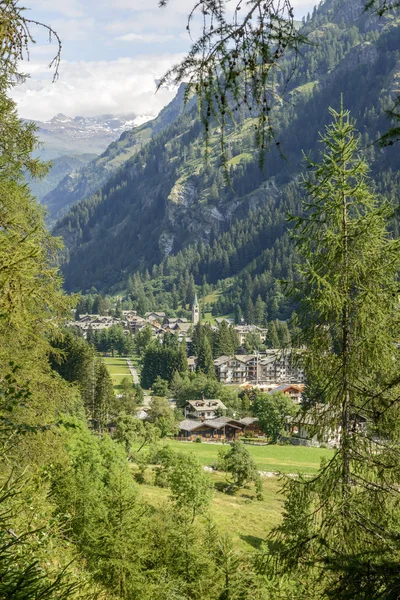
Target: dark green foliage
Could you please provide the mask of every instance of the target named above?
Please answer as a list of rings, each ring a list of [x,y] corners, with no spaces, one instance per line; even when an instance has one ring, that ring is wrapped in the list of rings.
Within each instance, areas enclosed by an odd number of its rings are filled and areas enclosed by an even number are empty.
[[[196,370],[204,374],[208,377],[215,377],[215,372],[213,360],[213,356],[212,349],[208,336],[204,336],[200,343],[197,356],[198,360]]]
[[[282,392],[277,392],[269,394],[257,394],[253,401],[252,412],[259,420],[259,425],[269,439],[271,443],[275,443],[279,437],[284,431],[284,426],[286,422],[286,418],[294,415],[297,411],[291,398]]]
[[[175,372],[182,373],[187,369],[187,359],[185,365],[185,358],[179,348],[177,349],[169,348],[156,342],[147,347],[143,357],[143,363],[141,373],[141,386],[146,389],[151,388],[158,377],[170,383]]]
[[[159,376],[157,376],[152,386],[152,390],[155,396],[165,397],[168,395],[169,389],[169,382],[165,380],[164,380]]]
[[[399,471],[399,413],[398,342],[399,336],[398,283],[400,267],[399,239],[394,239],[389,228],[392,208],[387,202],[379,202],[369,186],[368,167],[359,152],[360,141],[348,112],[341,108],[340,113],[331,109],[332,121],[322,138],[324,144],[319,163],[310,162],[311,174],[304,183],[309,197],[304,204],[304,216],[295,219],[298,249],[304,260],[299,266],[300,278],[293,291],[302,300],[298,315],[304,346],[302,356],[309,384],[306,389],[306,418],[311,419],[314,433],[327,436],[339,431],[338,449],[332,460],[310,481],[291,481],[288,488],[290,506],[284,522],[277,532],[280,564],[282,568],[306,571],[308,583],[313,580],[321,596],[336,599],[355,597],[392,598],[397,594],[393,566],[398,560],[400,548],[398,543],[399,493],[397,482]],[[317,556],[323,573],[312,568]]]
[[[94,427],[100,430],[106,426],[109,418],[115,411],[117,407],[111,379],[106,367],[102,360],[97,357],[93,348],[84,339],[77,336],[72,331],[68,330],[52,340],[52,352],[50,356],[50,363],[53,369],[59,373],[66,381],[77,384],[87,413]],[[129,399],[126,394],[125,400],[129,407]]]
[[[218,462],[218,469],[225,471],[229,476],[229,486],[227,489],[228,492],[235,491],[253,482],[257,485],[257,494],[261,499],[262,491],[262,485],[259,484],[260,477],[255,464],[250,454],[244,444],[238,441],[231,442],[230,450],[222,449],[219,451]]]

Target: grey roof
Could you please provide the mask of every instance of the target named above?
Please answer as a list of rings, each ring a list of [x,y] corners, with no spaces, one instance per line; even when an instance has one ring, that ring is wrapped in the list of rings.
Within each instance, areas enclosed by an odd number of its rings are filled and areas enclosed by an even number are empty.
[[[213,361],[215,366],[218,366],[227,362],[231,359],[231,357],[226,355],[224,355],[217,358]]]
[[[213,429],[221,429],[227,425],[233,428],[237,429],[241,429],[243,424],[239,421],[228,417],[220,417],[201,421],[189,419],[186,419],[180,422],[179,429],[190,432],[195,430],[203,426],[209,427]]]
[[[191,407],[193,409],[197,412],[204,410],[215,409],[219,408],[226,411],[227,407],[222,403],[222,401],[218,399],[204,399],[199,400],[191,400],[187,402]]]
[[[137,419],[144,420],[148,418],[148,413],[142,409],[138,411],[135,416]]]
[[[256,355],[252,354],[254,355],[235,355],[235,359],[241,362],[248,362],[256,358]]]
[[[177,322],[176,324],[176,328],[181,331],[186,332],[188,332],[192,325],[191,323]]]
[[[245,425],[250,425],[256,423],[258,423],[259,419],[258,418],[250,417],[247,417],[240,419],[240,422]]]
[[[198,428],[203,425],[203,422],[189,419],[184,419],[186,420],[181,421],[179,425],[179,429],[181,430],[188,431],[192,431]]]
[[[226,422],[217,422],[217,419],[212,419],[204,421],[204,424],[211,427],[215,429],[221,429],[226,426],[233,427],[231,428],[238,429],[242,429],[241,427],[232,423],[233,419],[228,419],[228,421]]]

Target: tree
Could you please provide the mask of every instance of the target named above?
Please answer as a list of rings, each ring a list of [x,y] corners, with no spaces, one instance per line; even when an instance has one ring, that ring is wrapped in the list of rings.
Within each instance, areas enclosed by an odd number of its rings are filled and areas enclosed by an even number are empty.
[[[230,474],[228,491],[235,491],[253,482],[259,487],[260,476],[254,461],[244,444],[238,441],[232,442],[228,451],[220,450],[218,457],[218,467]]]
[[[152,386],[152,390],[155,396],[165,397],[168,395],[169,391],[169,385],[168,381],[164,380],[159,376],[157,376]]]
[[[286,418],[294,415],[297,411],[291,398],[282,392],[276,392],[269,394],[258,394],[255,398],[253,404],[253,413],[259,420],[259,424],[261,428],[268,437],[271,443],[276,443],[279,436],[283,431]]]
[[[121,397],[115,399],[114,403],[114,407],[117,412],[124,412],[128,414],[134,415],[137,410],[137,396],[135,388],[130,377],[124,377],[120,383],[120,391],[119,396]]]
[[[151,445],[156,443],[160,436],[160,431],[153,423],[145,422],[125,413],[121,413],[118,417],[116,422],[117,426],[116,431],[116,439],[124,445],[128,457],[138,453],[147,445]],[[134,449],[134,445],[138,444],[138,448]]]
[[[134,339],[134,345],[137,352],[140,356],[142,356],[151,342],[153,337],[152,329],[150,325],[147,325],[141,329],[135,334]]]
[[[271,321],[269,324],[268,328],[267,341],[267,346],[270,348],[276,349],[280,347],[280,343],[277,330],[276,323],[275,321]]]
[[[263,347],[263,343],[262,343],[260,334],[257,332],[250,332],[246,334],[246,335],[244,344],[247,351],[251,354],[255,352],[256,351],[260,351]]]
[[[215,377],[215,371],[214,367],[213,356],[211,346],[207,336],[204,336],[200,346],[198,356],[197,371],[203,373],[209,377]]]
[[[115,401],[115,396],[111,379],[106,366],[101,360],[97,364],[94,397],[94,413],[92,414],[93,426],[97,428],[100,432],[107,426],[110,413]]]
[[[209,475],[204,472],[202,467],[197,458],[191,454],[181,454],[177,456],[169,477],[172,497],[178,509],[185,513],[190,515],[192,524],[197,515],[206,512],[211,502],[213,485]]]
[[[148,413],[149,420],[161,431],[161,437],[174,434],[176,430],[175,414],[168,401],[166,398],[162,397],[153,396]]]
[[[235,353],[235,346],[233,345],[230,330],[226,321],[224,319],[219,325],[215,343],[215,356],[218,357],[225,355],[230,356]]]
[[[266,306],[262,299],[260,295],[257,296],[256,302],[254,306],[254,321],[256,325],[262,327],[264,326],[265,314],[265,306]]]
[[[324,144],[320,163],[309,162],[313,175],[304,183],[308,196],[303,206],[304,216],[294,219],[298,250],[303,260],[299,267],[299,282],[292,290],[301,303],[298,317],[306,350],[302,354],[307,377],[306,400],[318,432],[340,428],[340,444],[334,458],[322,468],[316,477],[305,484],[293,481],[289,487],[289,504],[296,495],[305,501],[296,503],[278,531],[281,565],[304,566],[316,554],[328,577],[322,580],[322,594],[338,598],[391,597],[394,582],[393,565],[400,550],[395,531],[399,516],[397,479],[400,471],[399,452],[399,383],[398,374],[399,354],[397,343],[399,338],[398,277],[400,266],[400,242],[392,238],[387,224],[393,210],[386,202],[378,201],[369,189],[368,168],[358,152],[359,142],[348,112],[341,108],[339,112],[330,109],[333,120],[322,138]],[[302,512],[303,516],[289,536],[287,524]],[[361,426],[362,419],[367,419],[368,426]],[[314,572],[308,569],[309,582]],[[299,496],[298,487],[304,486]]]
[[[179,382],[179,386],[174,391],[175,396],[178,408],[183,409],[188,401],[189,400],[202,399],[202,397],[211,398],[219,398],[222,387],[220,383],[214,378],[210,378],[202,373],[190,374],[190,377],[186,377]]]
[[[257,136],[262,156],[265,150],[266,144],[274,139],[274,131],[271,124],[270,111],[273,104],[273,95],[271,89],[276,64],[286,51],[291,49],[296,51],[299,45],[304,39],[296,27],[291,3],[287,0],[282,3],[274,0],[251,0],[243,7],[230,0],[207,0],[195,4],[189,15],[187,28],[190,34],[193,16],[199,13],[203,24],[203,29],[199,38],[195,40],[187,57],[178,65],[170,70],[160,81],[159,87],[172,79],[176,84],[187,81],[187,99],[193,91],[199,97],[199,110],[206,132],[206,143],[208,140],[209,122],[212,115],[220,123],[224,165],[228,159],[228,150],[224,143],[225,126],[232,120],[233,111],[247,107],[250,114],[259,115],[257,126]],[[170,0],[160,0],[160,7],[166,7]]]

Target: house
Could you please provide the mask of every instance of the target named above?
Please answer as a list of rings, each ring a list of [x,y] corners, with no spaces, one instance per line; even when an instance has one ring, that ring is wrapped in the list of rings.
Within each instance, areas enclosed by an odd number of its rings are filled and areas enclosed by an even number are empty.
[[[225,440],[229,440],[236,439],[242,435],[245,427],[240,421],[226,417],[217,417],[219,418],[210,419],[200,422],[195,420],[187,419],[183,420],[179,425],[179,437],[191,440],[195,440],[198,436],[204,439]]]
[[[300,412],[293,417],[287,417],[285,429],[295,439],[314,445],[318,445],[324,443],[331,447],[336,447],[340,444],[342,431],[341,420],[329,404],[319,404],[311,410],[307,412]],[[353,423],[352,428],[355,433],[362,431],[366,426],[367,418],[359,413],[350,415],[350,422]]]
[[[261,429],[259,425],[259,419],[254,417],[245,417],[239,420],[244,426],[243,434],[254,437],[264,437],[265,435]]]
[[[272,394],[276,392],[281,392],[287,395],[292,399],[295,404],[300,404],[302,399],[302,394],[304,390],[304,385],[300,384],[300,385],[289,384],[285,383],[287,384],[282,384],[269,390],[267,393]]]
[[[143,328],[150,323],[145,319],[139,316],[133,316],[129,321],[129,326],[133,335],[134,335]]]
[[[265,343],[268,333],[268,329],[261,328],[257,326],[253,325],[236,325],[234,328],[237,334],[240,345],[244,344],[246,340],[246,336],[250,333],[255,333],[260,335],[261,341]]]
[[[304,371],[295,363],[291,352],[287,352],[277,349],[269,349],[260,357],[259,368],[259,381],[266,384],[295,383],[304,383],[305,379]]]
[[[168,317],[164,317],[163,321],[163,325],[171,327],[176,325],[178,323],[189,323],[189,321],[185,318],[181,317],[173,318]]]
[[[229,325],[233,325],[234,323],[234,319],[230,318],[222,317],[217,317],[216,316],[215,321],[219,326],[222,322],[226,322]]]
[[[214,366],[217,377],[220,383],[229,384],[241,384],[247,381],[247,368],[248,356],[237,355],[235,356],[222,356],[214,360]]]
[[[149,312],[145,313],[145,319],[151,322],[155,321],[161,324],[163,321],[165,317],[165,312],[158,311],[156,312]]]
[[[93,332],[108,329],[114,325],[119,325],[123,327],[125,334],[129,333],[129,328],[128,321],[114,317],[92,314],[86,314],[81,316],[79,320],[75,321],[71,321],[66,324],[67,327],[77,327],[86,339],[89,329]]]
[[[200,400],[192,400],[188,402],[184,410],[185,417],[187,417],[200,420],[211,419],[219,415],[228,409],[226,407],[220,399],[204,399]]]
[[[188,368],[190,372],[194,372],[196,370],[197,362],[197,357],[193,356],[190,356],[187,358]]]

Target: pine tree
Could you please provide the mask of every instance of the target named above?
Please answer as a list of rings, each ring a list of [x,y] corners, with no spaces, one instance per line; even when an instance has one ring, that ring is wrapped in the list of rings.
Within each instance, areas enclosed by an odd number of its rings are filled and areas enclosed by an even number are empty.
[[[229,328],[227,323],[224,319],[219,326],[215,342],[215,350],[214,354],[216,358],[217,357],[225,355],[229,356],[233,354],[236,349],[232,343],[232,339]]]
[[[208,337],[204,336],[199,349],[198,357],[197,370],[200,371],[206,375],[211,377],[215,377],[215,372],[213,360],[213,356],[211,346]]]
[[[304,216],[294,219],[297,245],[303,261],[299,267],[300,282],[293,291],[300,303],[299,320],[306,349],[302,354],[308,382],[306,396],[316,431],[322,437],[340,426],[340,445],[334,457],[310,482],[292,482],[290,486],[292,498],[302,486],[304,503],[293,503],[279,532],[278,539],[282,545],[281,564],[307,568],[317,557],[327,576],[322,581],[312,568],[307,571],[308,585],[316,575],[322,584],[321,597],[350,598],[389,598],[398,596],[398,577],[392,568],[399,558],[400,546],[397,534],[400,515],[398,481],[400,476],[399,385],[399,352],[397,344],[399,338],[398,277],[400,266],[400,242],[391,238],[387,223],[393,212],[386,202],[379,203],[370,190],[367,174],[369,169],[357,151],[359,142],[348,112],[341,109],[339,113],[331,109],[333,120],[322,139],[324,146],[319,165],[311,162],[312,178],[304,182],[308,197],[304,204]],[[289,532],[287,524],[296,520],[298,525]]]
[[[265,308],[265,304],[262,299],[260,295],[257,296],[256,302],[254,306],[254,323],[262,328],[264,324]]]

